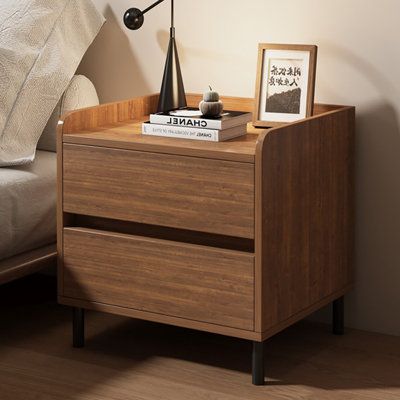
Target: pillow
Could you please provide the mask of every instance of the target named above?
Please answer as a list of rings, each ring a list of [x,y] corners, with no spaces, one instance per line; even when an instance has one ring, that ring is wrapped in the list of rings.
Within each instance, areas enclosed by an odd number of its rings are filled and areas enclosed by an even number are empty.
[[[104,23],[104,19],[90,0],[0,0],[0,166],[8,166],[28,163],[34,159],[36,145],[47,122],[74,74],[84,54]]]
[[[93,84],[89,79],[82,75],[75,75],[73,78],[53,112],[41,136],[37,147],[39,150],[43,150],[55,152],[56,150],[56,134],[58,122],[60,120],[61,116],[71,111],[79,109],[99,105],[99,100],[96,90]]]

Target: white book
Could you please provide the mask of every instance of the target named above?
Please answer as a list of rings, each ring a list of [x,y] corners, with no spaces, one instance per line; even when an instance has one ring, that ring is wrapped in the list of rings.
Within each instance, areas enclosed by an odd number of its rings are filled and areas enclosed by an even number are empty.
[[[219,117],[214,118],[204,117],[198,109],[189,108],[185,109],[172,111],[168,113],[159,113],[150,115],[150,122],[153,124],[158,124],[174,126],[178,126],[209,129],[223,130],[238,126],[244,125],[252,120],[252,114],[247,112],[230,111],[226,111]]]
[[[196,128],[163,125],[159,124],[143,123],[142,130],[143,135],[147,135],[165,137],[209,141],[217,142],[224,141],[241,136],[246,135],[247,131],[247,124],[223,130],[219,130]]]

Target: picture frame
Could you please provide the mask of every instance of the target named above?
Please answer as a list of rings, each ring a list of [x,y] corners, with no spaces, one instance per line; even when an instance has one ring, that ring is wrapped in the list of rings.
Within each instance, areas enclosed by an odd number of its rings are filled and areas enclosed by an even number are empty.
[[[255,99],[255,106],[253,116],[253,126],[258,127],[272,127],[292,122],[311,116],[313,112],[317,54],[317,46],[313,45],[271,44],[259,43]]]

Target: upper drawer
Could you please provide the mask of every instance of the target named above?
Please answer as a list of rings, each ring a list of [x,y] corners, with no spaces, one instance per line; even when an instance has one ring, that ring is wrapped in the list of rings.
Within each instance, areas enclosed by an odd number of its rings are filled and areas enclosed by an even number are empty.
[[[63,144],[63,210],[67,212],[136,222],[239,237],[254,238],[254,164],[162,154],[67,144]]]

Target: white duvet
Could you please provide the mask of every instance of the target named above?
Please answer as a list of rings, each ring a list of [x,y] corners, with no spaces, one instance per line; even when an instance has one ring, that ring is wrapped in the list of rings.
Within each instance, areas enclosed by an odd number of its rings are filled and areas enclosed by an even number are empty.
[[[35,161],[27,165],[9,168],[0,168],[0,260],[48,244],[55,242],[56,234],[56,153],[44,151],[38,151]]]
[[[0,167],[29,163],[34,159],[36,146],[42,132],[53,111],[72,78],[84,54],[102,26],[104,19],[90,0],[0,0]]]

